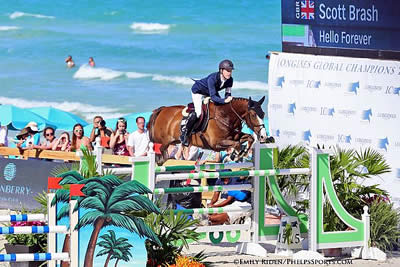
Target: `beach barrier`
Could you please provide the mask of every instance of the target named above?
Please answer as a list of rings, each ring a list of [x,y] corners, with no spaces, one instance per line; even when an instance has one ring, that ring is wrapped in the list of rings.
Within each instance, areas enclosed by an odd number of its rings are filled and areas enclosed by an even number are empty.
[[[47,193],[48,201],[48,214],[28,214],[6,215],[0,216],[0,222],[4,223],[23,222],[33,222],[38,221],[47,223],[47,225],[41,226],[20,226],[0,227],[0,234],[48,234],[48,253],[0,254],[0,262],[15,262],[38,261],[49,261],[47,266],[52,267],[56,267],[56,261],[68,261],[71,266],[78,266],[78,232],[74,230],[78,220],[78,213],[73,211],[76,204],[76,200],[70,200],[70,223],[69,227],[62,225],[56,225],[56,206],[51,206],[51,203],[54,197],[54,193]],[[69,253],[62,252],[57,254],[56,250],[56,234],[70,234],[70,248],[72,248]]]
[[[252,217],[250,223],[229,225],[207,226],[198,227],[197,231],[204,234],[208,233],[210,241],[215,244],[221,242],[224,235],[229,242],[239,243],[236,250],[240,253],[262,256],[266,256],[266,250],[259,244],[268,240],[277,240],[280,224],[267,224],[265,215],[266,189],[267,184],[271,193],[277,204],[286,216],[296,217],[299,223],[300,233],[303,238],[308,238],[308,248],[311,253],[317,253],[319,249],[345,247],[361,247],[360,257],[366,259],[375,258],[370,252],[368,244],[370,228],[369,216],[366,208],[361,220],[355,218],[346,211],[341,204],[335,192],[330,172],[329,157],[330,151],[314,149],[312,153],[312,167],[296,169],[275,169],[273,155],[277,146],[273,144],[262,144],[256,143],[254,147],[254,162],[244,163],[195,165],[187,166],[155,166],[155,154],[151,150],[148,156],[131,158],[132,166],[128,172],[129,168],[111,168],[118,173],[130,174],[132,178],[147,186],[156,194],[175,194],[191,192],[204,192],[238,190],[252,190]],[[286,200],[279,187],[277,177],[281,175],[311,175],[310,206],[310,220],[307,214],[298,213]],[[206,186],[171,188],[157,188],[156,184],[163,181],[210,178],[215,179],[225,177],[236,177],[245,176],[252,177],[252,184],[235,186]],[[341,220],[350,227],[351,231],[323,232],[323,221],[324,187],[326,191],[326,197]],[[188,214],[211,214],[228,212],[226,208],[209,209],[184,209],[179,211]],[[235,168],[253,168],[248,170],[220,172],[219,170]],[[248,232],[247,238],[240,238],[243,231]],[[195,173],[174,173],[184,171],[195,171]],[[101,163],[101,154],[97,154],[98,159]],[[238,209],[239,212],[244,210],[249,211],[249,209]],[[213,172],[205,172],[209,169]],[[231,233],[235,233],[234,239]]]

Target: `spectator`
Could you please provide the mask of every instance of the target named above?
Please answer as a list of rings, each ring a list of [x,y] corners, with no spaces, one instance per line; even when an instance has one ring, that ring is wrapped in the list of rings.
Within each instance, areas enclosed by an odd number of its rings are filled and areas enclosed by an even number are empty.
[[[70,151],[74,152],[80,150],[82,146],[87,148],[88,150],[92,150],[92,146],[89,139],[85,136],[84,135],[84,130],[82,125],[78,123],[79,124],[75,124],[73,128],[72,140],[70,148]]]
[[[70,149],[71,144],[70,139],[70,134],[69,136],[68,132],[63,132],[59,138],[55,140],[54,144],[53,142],[52,150],[57,151],[69,151]]]
[[[91,143],[95,142],[96,138],[100,136],[100,145],[105,148],[108,149],[110,148],[110,138],[113,132],[112,130],[106,127],[106,123],[101,116],[95,116],[93,120],[93,127],[90,136],[90,141]]]
[[[33,148],[45,150],[52,150],[53,147],[57,140],[55,137],[55,130],[51,127],[46,127],[43,132],[43,135],[45,139],[46,140],[39,145],[34,145]]]
[[[190,144],[186,147],[181,145],[182,144],[178,144],[178,149],[174,155],[175,159],[180,160],[196,161],[198,159],[199,151],[199,147],[194,146]]]
[[[38,132],[37,122],[29,122],[21,131],[17,136],[17,138],[21,140],[22,142],[17,143],[17,147],[22,150],[34,149],[34,145],[35,146],[39,145],[40,140],[40,136]]]
[[[110,140],[110,146],[113,151],[113,154],[118,155],[130,156],[127,146],[128,142],[129,134],[126,130],[127,126],[127,122],[125,118],[119,118],[116,124],[116,128],[114,132],[112,134]]]
[[[95,63],[93,57],[90,57],[89,60],[88,64],[90,65],[88,66],[95,67]]]
[[[246,208],[251,207],[251,195],[250,191],[244,190],[233,190],[226,193],[214,192],[211,202],[209,206],[213,208],[220,207],[235,207]],[[212,225],[227,224],[232,224],[242,217],[246,216],[248,212],[226,212],[228,213],[214,214],[209,214],[209,220]],[[223,178],[222,180],[219,178],[216,183],[216,185],[234,185],[245,184],[249,182],[243,177],[239,178],[234,177],[232,178]],[[221,194],[221,201],[218,201]]]
[[[144,128],[145,124],[145,120],[144,117],[140,116],[136,118],[136,121],[138,129],[138,130],[134,131],[133,133],[129,135],[128,144],[128,149],[131,157],[132,156],[146,156],[148,151],[149,139],[147,130]]]
[[[71,55],[69,55],[66,59],[65,61],[68,68],[71,68],[75,66],[75,64],[73,60]]]
[[[1,122],[0,125],[0,147],[8,147],[8,130],[7,126],[1,126]]]

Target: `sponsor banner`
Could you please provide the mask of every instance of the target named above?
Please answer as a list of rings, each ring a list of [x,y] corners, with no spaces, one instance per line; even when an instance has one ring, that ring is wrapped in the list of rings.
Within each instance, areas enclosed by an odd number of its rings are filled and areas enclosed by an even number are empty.
[[[282,0],[282,39],[285,44],[296,46],[344,48],[382,50],[389,50],[398,51],[400,27],[399,21],[400,13],[400,6],[397,0],[389,0],[385,1],[373,0],[290,0],[292,1]]]
[[[47,192],[47,185],[48,177],[51,176],[50,172],[61,165],[65,166],[65,165],[69,166],[71,164],[58,163],[42,160],[34,160],[36,159],[29,160],[7,159],[0,158],[0,208],[3,209],[19,210],[23,209],[32,210],[41,207],[33,198],[38,194],[43,192]]]
[[[303,144],[311,146],[322,145],[328,146],[337,145],[344,148],[353,148],[357,149],[370,147],[384,154],[393,171],[388,175],[383,175],[384,179],[380,179],[372,182],[381,184],[382,188],[390,192],[392,196],[400,198],[400,190],[392,184],[400,185],[400,70],[400,62],[393,61],[339,57],[333,57],[283,53],[271,53],[269,68],[269,99],[268,108],[270,132],[276,137],[278,143],[283,145],[294,144]]]

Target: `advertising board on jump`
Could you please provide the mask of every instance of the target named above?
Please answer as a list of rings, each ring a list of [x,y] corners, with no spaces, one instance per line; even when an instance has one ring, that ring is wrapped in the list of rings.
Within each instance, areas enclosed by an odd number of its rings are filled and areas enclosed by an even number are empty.
[[[400,51],[400,2],[396,0],[387,0],[385,1],[373,0],[282,0],[282,37],[284,52],[290,52],[291,47],[301,46],[308,47],[316,47],[379,50]]]

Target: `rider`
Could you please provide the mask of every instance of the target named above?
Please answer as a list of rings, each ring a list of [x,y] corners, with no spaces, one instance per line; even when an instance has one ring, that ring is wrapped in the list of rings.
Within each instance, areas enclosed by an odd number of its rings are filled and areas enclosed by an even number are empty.
[[[231,89],[233,84],[232,71],[234,70],[234,66],[231,60],[225,59],[219,63],[219,71],[212,73],[205,78],[200,80],[196,80],[192,88],[192,98],[194,105],[195,111],[186,116],[183,117],[181,125],[181,132],[180,141],[184,146],[188,146],[189,142],[189,137],[197,118],[199,118],[201,114],[202,99],[206,96],[209,96],[214,103],[221,104],[229,103],[232,99],[231,93]],[[220,98],[218,91],[223,90],[221,89],[225,89],[225,98]]]

